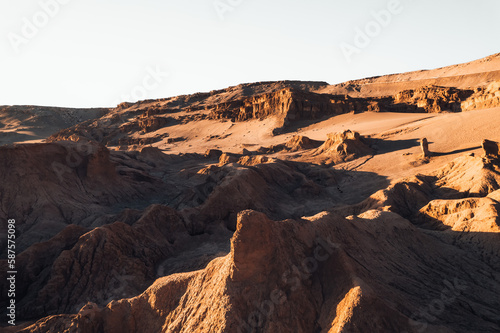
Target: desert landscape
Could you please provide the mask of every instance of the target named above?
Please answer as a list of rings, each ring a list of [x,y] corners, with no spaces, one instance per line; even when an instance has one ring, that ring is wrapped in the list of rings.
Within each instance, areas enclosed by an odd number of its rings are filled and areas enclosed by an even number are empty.
[[[0,284],[3,296],[9,293],[8,221],[15,220],[16,258],[16,327],[9,325],[9,299],[1,297],[2,332],[482,332],[500,332],[500,53],[472,62],[437,69],[369,78],[331,85],[325,82],[284,81],[243,84],[206,93],[120,104],[115,108],[76,109],[33,106],[0,106],[0,177],[2,273]]]

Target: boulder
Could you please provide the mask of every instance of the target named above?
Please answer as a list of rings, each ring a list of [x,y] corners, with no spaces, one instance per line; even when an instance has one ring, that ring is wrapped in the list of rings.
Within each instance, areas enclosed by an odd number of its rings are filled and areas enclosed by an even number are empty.
[[[500,143],[493,141],[487,140],[483,140],[482,145],[482,146],[484,153],[484,157],[488,159],[492,159],[496,160],[499,159],[500,155]]]

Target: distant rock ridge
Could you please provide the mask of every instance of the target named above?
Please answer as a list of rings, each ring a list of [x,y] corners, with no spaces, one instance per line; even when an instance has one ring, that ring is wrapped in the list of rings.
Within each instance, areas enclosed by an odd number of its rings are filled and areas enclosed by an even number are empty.
[[[69,127],[90,119],[101,117],[110,111],[110,108],[75,108],[53,107],[22,105],[16,105],[12,106],[0,106],[0,121],[4,117],[9,117],[16,118],[21,121],[23,125],[27,126],[32,125],[37,125],[38,121],[43,120],[55,123],[59,126],[64,126]],[[0,128],[2,128],[1,123],[0,124]]]
[[[217,120],[230,120],[234,122],[241,122],[256,119],[276,118],[276,123],[272,134],[280,134],[287,131],[300,121],[320,119],[353,112],[386,112],[421,113],[458,112],[483,108],[500,106],[500,87],[498,82],[486,88],[479,88],[475,91],[433,85],[411,90],[404,90],[393,96],[387,96],[363,98],[346,95],[333,95],[279,85],[272,87],[271,92],[257,93],[261,90],[254,87],[250,93],[224,91],[223,95],[185,96],[182,103],[178,101],[179,97],[170,99],[164,103],[159,101],[124,104],[102,117],[78,124],[54,134],[47,139],[50,142],[61,140],[70,140],[77,141],[81,138],[93,140],[106,145],[117,146],[142,146],[162,141],[175,142],[181,138],[169,138],[168,133],[154,133],[159,130],[171,126],[208,119]]]
[[[234,121],[244,121],[252,119],[263,119],[275,115],[280,121],[278,130],[283,129],[295,121],[303,120],[318,119],[325,116],[332,116],[352,112],[374,111],[378,112],[382,111],[410,113],[418,113],[460,112],[473,109],[500,106],[500,84],[496,82],[484,89],[471,90],[431,85],[412,90],[404,90],[393,96],[388,96],[365,98],[357,98],[344,95],[319,94],[315,92],[309,92],[288,88],[276,92],[234,100],[207,107],[210,112],[209,117],[213,119],[230,119]]]

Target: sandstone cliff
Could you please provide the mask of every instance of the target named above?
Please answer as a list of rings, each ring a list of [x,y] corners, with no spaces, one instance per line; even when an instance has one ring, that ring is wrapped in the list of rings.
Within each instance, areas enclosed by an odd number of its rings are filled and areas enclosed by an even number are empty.
[[[472,96],[463,102],[462,103],[462,109],[465,111],[490,108],[497,107],[500,105],[500,80],[492,83],[486,87],[482,87],[476,88]]]

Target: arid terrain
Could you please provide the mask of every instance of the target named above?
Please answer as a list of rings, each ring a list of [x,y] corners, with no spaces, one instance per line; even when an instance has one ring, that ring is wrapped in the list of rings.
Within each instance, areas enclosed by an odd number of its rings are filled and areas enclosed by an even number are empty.
[[[0,332],[325,332],[360,333],[371,332],[500,332],[500,89],[500,53],[472,62],[438,69],[376,77],[332,85],[325,82],[280,81],[245,84],[209,92],[122,104],[115,108],[71,109],[35,106],[0,106],[0,241],[2,254]],[[8,219],[16,220],[16,327],[8,326],[7,225]]]

